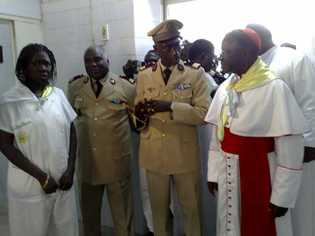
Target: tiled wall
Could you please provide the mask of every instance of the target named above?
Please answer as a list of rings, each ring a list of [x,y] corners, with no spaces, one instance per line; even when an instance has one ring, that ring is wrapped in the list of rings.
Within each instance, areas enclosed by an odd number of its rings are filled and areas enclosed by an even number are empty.
[[[85,72],[83,62],[83,54],[85,49],[94,42],[97,44],[104,44],[111,61],[111,70],[115,73],[122,74],[122,65],[129,59],[142,59],[145,54],[152,46],[152,40],[146,36],[148,31],[161,20],[162,6],[160,0],[57,0],[43,0],[42,8],[43,12],[43,21],[44,41],[55,53],[58,65],[59,76],[58,86],[66,89],[67,81],[75,75]],[[109,25],[109,40],[104,43],[101,39],[102,26]]]
[[[47,46],[54,52],[57,61],[58,77],[58,86],[66,89],[67,82],[69,79],[77,74],[81,74],[84,69],[82,62],[83,53],[86,47],[91,44],[92,37],[91,37],[89,21],[90,17],[89,8],[89,2],[86,0],[62,0],[58,1],[47,1],[42,4],[43,16],[43,22],[44,40]]]
[[[134,58],[135,53],[134,32],[133,5],[132,0],[59,0],[49,0],[43,3],[43,19],[44,39],[47,44],[55,53],[58,65],[59,77],[58,85],[63,88],[66,88],[67,82],[70,78],[77,74],[84,73],[83,56],[85,49],[94,42],[97,44],[104,44],[106,50],[111,60],[111,70],[118,74],[122,73],[121,66],[125,63],[128,58]],[[102,26],[106,25],[107,23],[109,27],[109,40],[104,43],[101,39]]]

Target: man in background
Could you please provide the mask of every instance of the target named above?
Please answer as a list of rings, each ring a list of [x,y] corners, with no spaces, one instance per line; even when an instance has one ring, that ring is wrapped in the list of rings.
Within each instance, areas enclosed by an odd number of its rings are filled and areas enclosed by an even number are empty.
[[[215,219],[215,200],[212,196],[208,194],[207,181],[207,169],[209,146],[211,137],[212,129],[212,124],[203,124],[198,127],[198,137],[200,150],[201,168],[201,191],[202,219],[201,219],[204,232],[207,232],[207,235],[211,233],[215,227],[215,220],[209,220],[211,219]],[[190,64],[198,63],[203,67],[205,71],[205,75],[208,80],[208,85],[210,89],[210,94],[209,96],[213,97],[218,86],[212,76],[215,72],[216,68],[216,57],[214,53],[214,48],[213,44],[209,41],[205,39],[198,39],[191,44],[188,53],[188,60]]]
[[[131,235],[131,220],[132,212],[131,201],[130,178],[131,136],[127,107],[132,106],[135,94],[135,87],[126,80],[120,78],[109,71],[109,60],[103,48],[94,46],[89,48],[85,51],[84,58],[85,67],[88,75],[78,76],[69,82],[68,93],[70,102],[76,111],[78,115],[76,122],[78,132],[79,148],[79,175],[81,187],[81,209],[82,215],[84,236],[101,236],[101,217],[102,201],[105,189],[108,198],[113,220],[115,236],[126,236]]]
[[[256,24],[251,24],[247,26],[257,32],[261,39],[261,44],[260,57],[280,78],[286,82],[292,91],[301,109],[306,120],[307,130],[304,134],[304,160],[303,175],[301,187],[295,207],[292,212],[293,225],[294,235],[301,236],[315,236],[315,181],[314,183],[315,175],[315,91],[315,69],[309,57],[289,48],[276,46],[273,41],[271,32],[264,26]]]
[[[188,53],[188,57],[189,61],[191,64],[196,63],[200,64],[202,66],[206,73],[207,77],[209,81],[210,90],[211,92],[217,88],[218,86],[211,74],[211,72],[213,73],[216,69],[216,61],[215,63],[216,58],[214,54],[214,48],[213,44],[209,41],[204,39],[198,39],[191,44]]]

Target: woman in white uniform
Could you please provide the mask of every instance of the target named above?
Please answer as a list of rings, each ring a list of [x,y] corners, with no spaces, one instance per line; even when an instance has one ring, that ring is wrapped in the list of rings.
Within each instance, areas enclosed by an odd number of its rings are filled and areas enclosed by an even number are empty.
[[[78,229],[73,182],[76,154],[76,135],[73,123],[76,115],[61,90],[53,86],[56,73],[56,62],[53,54],[45,45],[31,44],[23,48],[18,58],[15,71],[18,80],[15,86],[0,97],[0,150],[9,161],[7,186],[8,190],[10,235],[41,236],[51,235],[56,236],[78,236]]]

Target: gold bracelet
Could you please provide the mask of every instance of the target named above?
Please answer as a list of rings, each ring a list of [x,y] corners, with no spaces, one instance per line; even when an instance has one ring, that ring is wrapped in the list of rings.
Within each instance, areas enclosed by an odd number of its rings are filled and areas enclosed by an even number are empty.
[[[49,181],[50,175],[49,177],[48,173],[45,181],[43,185],[42,186],[42,187],[44,190],[47,186]]]

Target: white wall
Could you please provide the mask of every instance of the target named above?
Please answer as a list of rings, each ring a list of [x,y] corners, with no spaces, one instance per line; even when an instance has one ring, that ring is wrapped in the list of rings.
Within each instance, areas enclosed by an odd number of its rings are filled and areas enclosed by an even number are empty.
[[[91,43],[90,25],[89,18],[89,4],[87,0],[81,1],[82,0],[62,1],[52,1],[44,2],[42,6],[43,12],[43,31],[45,44],[52,50],[56,57],[58,74],[58,86],[66,89],[67,81],[74,76],[83,73],[84,68],[82,62],[82,57],[84,49]]]
[[[41,0],[0,0],[0,13],[14,16],[25,17],[39,19],[41,18],[40,1]]]
[[[15,20],[14,23],[15,43],[17,54],[18,56],[18,54],[24,46],[30,43],[43,43],[43,39],[42,26],[40,22],[36,20],[37,21],[23,21]]]
[[[58,65],[59,79],[58,85],[65,89],[67,85],[67,81],[77,74],[85,73],[83,62],[83,55],[86,48],[94,43],[99,44],[105,43],[101,39],[102,26],[109,24],[109,39],[104,45],[111,61],[111,69],[114,73],[121,74],[122,72],[121,66],[130,58],[134,57],[135,52],[134,45],[134,36],[133,5],[131,0],[62,0],[54,1],[48,0],[43,3],[43,19],[44,39],[47,45],[52,49],[55,54]]]
[[[162,20],[162,5],[160,0],[60,0],[44,0],[42,5],[43,17],[44,41],[55,54],[58,65],[59,80],[57,85],[63,88],[67,87],[67,81],[77,74],[85,73],[83,62],[83,54],[86,48],[93,43],[98,44],[103,44],[111,60],[111,70],[117,74],[122,74],[122,67],[128,59],[143,59],[146,52],[152,48],[152,39],[146,36],[147,32]],[[102,26],[109,25],[109,40],[105,43],[101,39]]]

